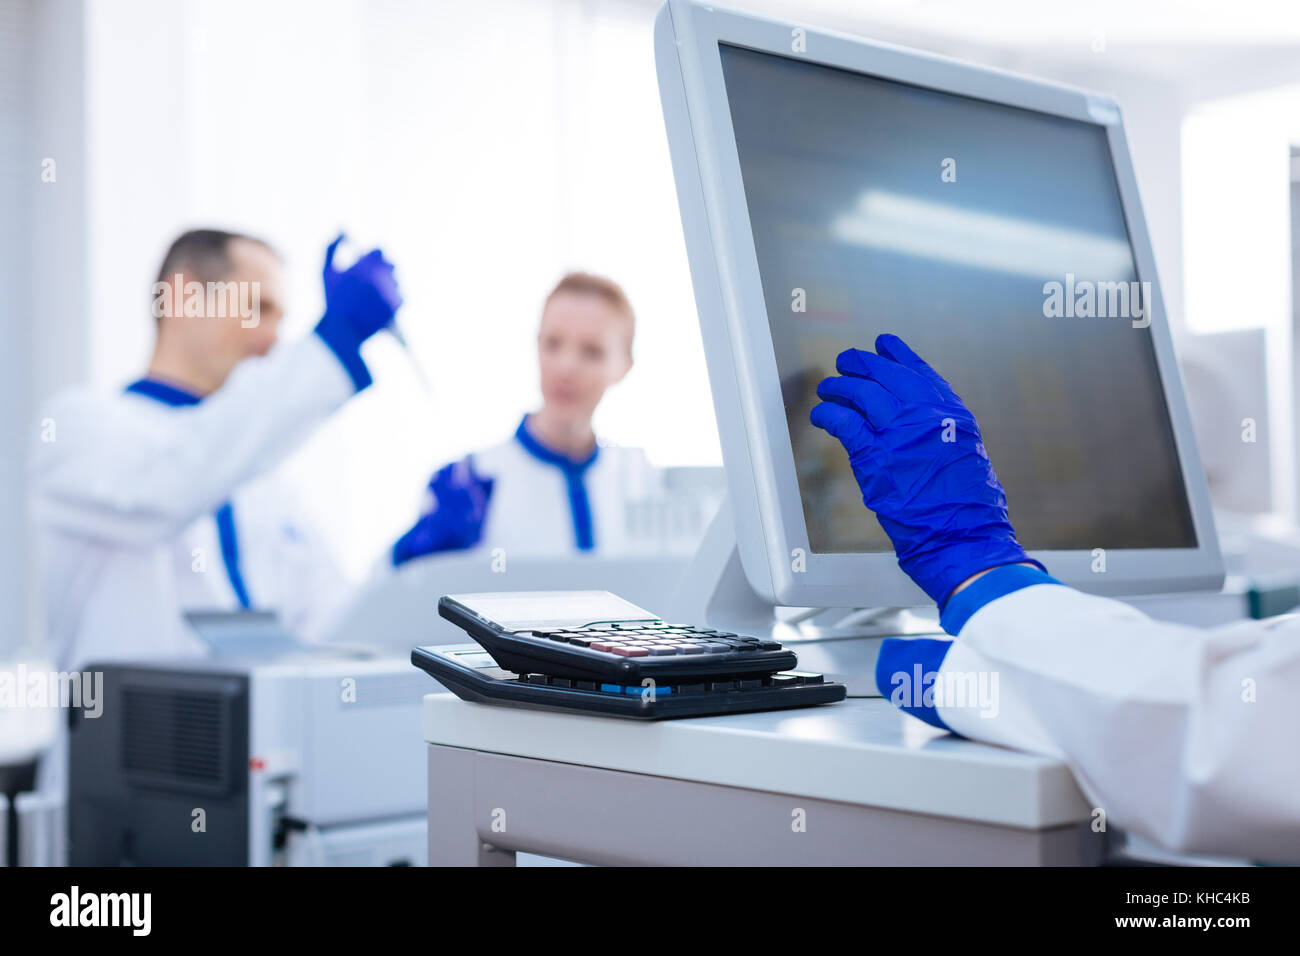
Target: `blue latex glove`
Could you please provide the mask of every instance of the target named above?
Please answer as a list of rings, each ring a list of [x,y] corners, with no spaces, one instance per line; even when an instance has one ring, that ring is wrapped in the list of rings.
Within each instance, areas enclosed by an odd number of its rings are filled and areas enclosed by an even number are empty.
[[[493,485],[493,479],[479,477],[468,459],[445,466],[436,473],[428,485],[432,500],[432,509],[425,512],[410,530],[395,543],[392,556],[395,567],[416,557],[447,551],[467,549],[479,543]]]
[[[394,266],[385,259],[380,249],[371,250],[344,271],[337,270],[332,263],[338,247],[345,237],[341,234],[328,246],[322,275],[326,301],[326,317],[336,316],[349,325],[358,341],[363,341],[380,330],[390,325],[403,302],[394,274]]]
[[[384,259],[382,250],[372,250],[344,271],[334,268],[333,261],[337,249],[344,237],[341,233],[327,249],[323,272],[326,310],[315,330],[343,364],[358,391],[371,384],[371,377],[360,355],[361,344],[372,335],[391,324],[403,301],[395,278],[393,265]]]
[[[845,446],[864,500],[892,541],[901,567],[941,607],[959,584],[985,569],[1030,560],[1017,541],[1008,516],[1005,493],[988,459],[976,420],[945,380],[895,335],[884,334],[875,341],[876,354],[849,348],[837,357],[838,376],[827,377],[817,388],[822,402],[811,411],[812,424],[829,432]]]

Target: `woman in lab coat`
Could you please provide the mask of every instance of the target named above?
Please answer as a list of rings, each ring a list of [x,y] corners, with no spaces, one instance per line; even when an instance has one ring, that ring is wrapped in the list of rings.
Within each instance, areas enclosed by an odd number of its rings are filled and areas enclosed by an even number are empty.
[[[969,738],[1061,758],[1070,765],[1080,786],[1109,823],[1174,849],[1270,861],[1300,862],[1300,644],[1300,616],[1245,622],[1209,631],[1153,621],[1127,604],[1081,593],[1056,581],[1021,549],[1009,522],[1005,496],[985,452],[975,418],[942,378],[895,336],[885,334],[876,340],[876,353],[847,349],[836,362],[839,374],[822,381],[811,420],[843,443],[864,497],[895,545],[900,565],[940,606],[942,626],[959,640],[889,640],[882,648],[875,678],[883,695],[916,717]],[[960,692],[981,676],[997,676],[997,707]],[[939,441],[943,423],[955,423],[956,441]],[[919,667],[928,693],[907,686]]]
[[[559,282],[545,300],[537,339],[542,403],[540,409],[525,416],[510,439],[441,469],[430,483],[424,514],[393,548],[393,562],[399,565],[418,555],[480,546],[516,555],[622,554],[637,547],[629,531],[627,503],[657,495],[661,477],[641,449],[598,443],[592,427],[593,414],[608,389],[624,378],[632,366],[633,311],[623,290],[613,281],[584,273],[570,273]]]

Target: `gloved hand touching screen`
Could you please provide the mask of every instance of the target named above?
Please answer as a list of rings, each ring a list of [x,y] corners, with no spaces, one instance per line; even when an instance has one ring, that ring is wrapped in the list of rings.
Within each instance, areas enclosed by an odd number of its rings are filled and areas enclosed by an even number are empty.
[[[976,420],[945,380],[895,335],[879,335],[874,353],[849,348],[837,357],[837,375],[826,378],[817,388],[821,402],[811,412],[812,424],[829,432],[844,445],[864,500],[892,541],[901,567],[940,607],[964,581],[989,568],[1021,562],[1042,566],[1026,556],[1009,521],[1005,493],[988,458]]]

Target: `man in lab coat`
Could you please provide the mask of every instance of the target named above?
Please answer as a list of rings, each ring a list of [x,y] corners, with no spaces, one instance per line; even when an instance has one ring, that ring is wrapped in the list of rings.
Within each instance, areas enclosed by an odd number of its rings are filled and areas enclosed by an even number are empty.
[[[1300,761],[1296,741],[1300,715],[1300,616],[1243,622],[1207,631],[1152,620],[1126,603],[1081,593],[1056,581],[1021,549],[1008,518],[1007,501],[988,457],[975,418],[944,380],[896,336],[881,335],[874,353],[849,348],[837,358],[838,373],[821,382],[810,421],[842,442],[865,500],[893,541],[900,565],[940,606],[942,627],[959,640],[885,640],[875,676],[882,695],[921,720],[977,740],[1057,757],[1069,763],[1081,788],[1110,824],[1147,837],[1173,850],[1283,862],[1300,862]],[[995,707],[970,689],[980,686],[997,688]]]
[[[260,239],[214,230],[195,230],[178,237],[167,253],[153,291],[158,338],[146,373],[122,391],[106,395],[82,386],[56,396],[45,411],[32,462],[32,510],[40,540],[48,650],[63,670],[109,659],[201,654],[204,648],[182,619],[188,609],[275,609],[288,629],[308,639],[320,630],[344,594],[339,577],[322,542],[294,507],[294,496],[268,476],[272,469],[304,441],[321,422],[372,381],[359,351],[365,339],[389,325],[402,302],[391,265],[375,249],[343,272],[332,265],[339,238],[328,249],[324,272],[326,311],[311,335],[276,347],[278,323],[285,307],[281,261]]]
[[[662,490],[661,476],[641,449],[599,443],[592,427],[595,410],[609,389],[621,381],[631,369],[635,316],[623,288],[609,279],[585,273],[570,273],[561,279],[544,301],[537,341],[542,403],[539,409],[524,416],[512,438],[441,469],[430,482],[425,513],[392,550],[393,563],[399,565],[418,555],[482,546],[515,555],[618,554],[643,548],[626,513],[630,502],[656,499]]]

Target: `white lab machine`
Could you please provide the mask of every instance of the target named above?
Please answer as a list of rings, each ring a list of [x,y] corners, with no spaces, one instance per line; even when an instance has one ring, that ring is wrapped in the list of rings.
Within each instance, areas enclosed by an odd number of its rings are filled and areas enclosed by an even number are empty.
[[[317,653],[279,658],[112,663],[90,666],[104,674],[103,714],[96,718],[71,712],[68,861],[73,865],[423,865],[426,859],[427,784],[421,765],[420,702],[432,683],[405,658],[365,658],[344,654]]]

